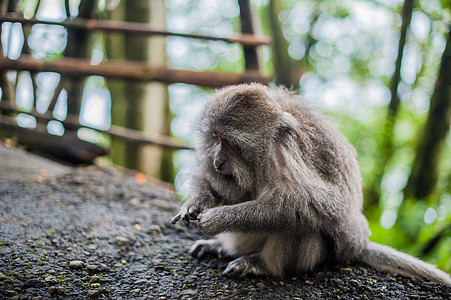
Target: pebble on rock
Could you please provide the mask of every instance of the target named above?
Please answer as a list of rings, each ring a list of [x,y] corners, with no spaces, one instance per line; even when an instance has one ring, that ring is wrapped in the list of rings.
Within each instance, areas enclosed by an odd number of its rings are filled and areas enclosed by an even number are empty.
[[[148,282],[148,280],[144,279],[140,279],[135,282],[136,285],[147,284]]]
[[[184,293],[188,295],[194,296],[198,293],[194,290],[190,289],[186,289],[185,291],[184,289]]]
[[[265,289],[265,284],[261,282],[259,282],[256,284],[257,288],[263,289],[264,287]]]
[[[100,265],[99,263],[99,271],[103,272],[108,270],[108,266],[105,264],[101,263]]]
[[[89,295],[87,296],[93,298],[96,297],[101,294],[101,291],[99,289],[95,289],[93,290],[89,290],[87,294]]]
[[[64,286],[60,286],[56,287],[55,286],[51,286],[50,288],[49,286],[48,292],[52,295],[58,294],[59,295],[64,295],[65,293],[65,288]]]
[[[149,228],[151,232],[153,232],[157,233],[161,232],[161,227],[158,225],[151,225]]]
[[[129,239],[125,237],[119,236],[118,235],[115,239],[117,245],[120,246],[124,246],[128,244],[129,243]]]
[[[99,266],[91,264],[92,265],[87,265],[86,267],[89,272],[94,273],[99,272]]]
[[[84,268],[85,264],[83,261],[76,260],[74,261],[70,261],[69,263],[69,267],[73,269],[80,269]]]

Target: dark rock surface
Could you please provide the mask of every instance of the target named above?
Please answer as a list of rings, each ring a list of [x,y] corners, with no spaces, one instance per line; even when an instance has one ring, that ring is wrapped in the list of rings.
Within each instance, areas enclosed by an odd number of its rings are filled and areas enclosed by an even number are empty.
[[[71,169],[64,175],[21,179],[17,176],[9,178],[4,171],[0,177],[0,299],[226,299],[449,299],[451,288],[442,285],[378,272],[364,265],[338,267],[291,279],[253,278],[236,279],[223,277],[221,273],[228,262],[214,258],[198,260],[192,258],[186,253],[193,241],[200,237],[196,229],[170,224],[171,218],[177,210],[178,202],[171,192],[145,184],[138,184],[134,177],[125,175],[114,170],[91,167],[77,170]]]

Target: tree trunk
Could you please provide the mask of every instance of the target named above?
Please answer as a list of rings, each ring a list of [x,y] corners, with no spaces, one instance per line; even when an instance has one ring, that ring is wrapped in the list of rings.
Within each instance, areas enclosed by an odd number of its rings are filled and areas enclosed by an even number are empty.
[[[379,202],[381,194],[380,190],[381,184],[387,165],[391,158],[393,153],[393,135],[394,125],[399,108],[400,101],[398,93],[398,89],[401,78],[401,69],[404,50],[407,36],[407,32],[410,26],[413,8],[414,6],[414,0],[405,0],[401,13],[402,21],[398,46],[398,51],[394,73],[391,79],[390,88],[391,97],[387,113],[387,118],[385,123],[383,140],[381,148],[380,158],[376,168],[373,182],[369,190],[365,191],[365,208],[366,208],[372,205],[377,205]]]
[[[446,47],[443,54],[434,92],[431,99],[430,109],[421,139],[420,139],[410,177],[404,192],[406,197],[411,196],[418,198],[422,198],[426,197],[432,193],[437,182],[441,153],[445,143],[446,137],[449,131],[451,123],[451,29],[448,34]]]
[[[168,105],[168,96],[166,86],[160,83],[125,83],[109,80],[108,84],[112,100],[112,124],[143,131],[150,134],[169,134]],[[113,140],[113,162],[131,169],[139,170],[151,175],[167,180],[173,179],[171,154],[163,154],[162,150],[154,146],[143,146],[135,144],[123,144],[123,142]],[[107,54],[110,59],[121,59],[141,61],[145,61],[152,65],[162,65],[166,60],[166,46],[165,39],[161,37],[144,37],[140,35],[128,34],[124,36],[108,35],[107,40]],[[165,6],[162,0],[156,1],[132,1],[122,2],[111,15],[112,19],[134,22],[149,23],[154,27],[160,28],[165,26]]]
[[[275,80],[277,84],[285,86],[289,88],[298,89],[300,76],[300,70],[299,63],[290,57],[288,53],[289,42],[284,37],[279,19],[279,16],[283,8],[281,1],[275,0],[270,0],[268,7],[269,21],[273,44],[272,48],[273,54],[273,60]]]
[[[106,80],[111,99],[111,123],[118,126],[125,127],[126,125],[125,121],[127,101],[125,95],[124,82],[119,80]],[[121,60],[125,59],[125,35],[121,34],[105,34],[105,47],[106,55],[109,60]],[[126,144],[122,139],[111,138],[111,145],[112,151],[111,153],[113,162],[118,165],[127,166],[125,151]],[[114,9],[107,11],[106,19],[119,21],[123,21],[125,18],[125,1],[120,1],[118,5]]]
[[[11,104],[12,104],[15,99],[15,91],[14,86],[7,77],[7,70],[0,70],[0,86],[2,94],[2,101],[6,101]],[[0,5],[0,12],[16,12],[17,1],[1,0]],[[2,56],[8,53],[3,53],[3,47],[0,47],[0,55]],[[0,113],[3,114],[8,115],[10,112],[0,110]],[[0,38],[2,34],[2,26],[0,26]],[[0,46],[2,46],[1,44],[0,42]]]
[[[240,10],[241,32],[248,34],[252,34],[256,33],[254,18],[250,1],[248,0],[238,0]],[[245,61],[245,70],[259,70],[262,64],[259,56],[260,56],[256,48],[255,47],[243,46],[243,49]]]
[[[71,28],[68,29],[67,44],[65,51],[64,56],[68,57],[83,58],[89,58],[89,33],[84,29],[79,29]],[[85,77],[77,77],[70,80],[65,87],[67,91],[67,110],[69,115],[79,115],[80,113],[82,99],[85,81]],[[86,0],[82,0],[79,5],[79,14],[77,18],[83,18],[88,19],[92,18],[96,7],[96,1]]]

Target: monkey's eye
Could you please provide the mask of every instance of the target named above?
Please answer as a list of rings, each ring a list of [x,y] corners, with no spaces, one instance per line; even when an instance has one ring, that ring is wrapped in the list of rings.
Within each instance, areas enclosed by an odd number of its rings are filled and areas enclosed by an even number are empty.
[[[228,147],[237,153],[241,152],[240,151],[240,149],[238,145],[238,144],[233,141],[225,139],[223,140],[222,140]]]
[[[218,134],[216,132],[212,131],[211,133],[212,137],[217,138],[218,136]]]

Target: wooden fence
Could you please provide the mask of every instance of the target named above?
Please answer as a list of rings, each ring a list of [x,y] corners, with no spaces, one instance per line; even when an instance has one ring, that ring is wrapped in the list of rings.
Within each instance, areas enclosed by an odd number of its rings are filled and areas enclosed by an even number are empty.
[[[15,13],[0,13],[0,25],[5,22],[18,23],[31,26],[35,24],[62,26],[68,29],[75,29],[90,32],[99,31],[150,36],[176,36],[191,39],[218,41],[228,43],[238,43],[242,45],[245,58],[245,71],[240,73],[207,71],[175,70],[162,65],[156,66],[141,62],[133,61],[105,61],[98,64],[91,64],[87,59],[67,57],[53,61],[34,59],[31,55],[22,53],[18,59],[11,59],[0,53],[0,73],[4,73],[6,70],[29,71],[33,74],[40,72],[55,72],[63,75],[77,78],[89,75],[97,75],[109,78],[123,79],[127,81],[144,82],[158,81],[165,83],[180,83],[193,84],[206,87],[219,87],[247,82],[259,82],[267,85],[271,78],[262,73],[257,51],[260,46],[269,46],[271,42],[269,38],[255,35],[252,17],[251,6],[248,0],[239,0],[242,33],[227,37],[223,37],[171,32],[166,30],[153,28],[141,23],[124,22],[76,18],[72,20],[68,19],[61,22],[39,20],[35,18],[26,19],[23,15]],[[19,113],[24,113],[44,122],[56,120],[52,113],[56,103],[58,95],[62,88],[61,83],[56,89],[52,100],[46,112],[40,114],[34,106],[31,111],[24,112],[16,106],[15,99],[7,97],[8,93],[3,92],[0,104],[0,127],[22,134],[26,132],[38,132],[38,128],[33,129],[20,127],[14,117]],[[151,136],[140,131],[112,125],[108,130],[102,131],[113,137],[132,143],[157,145],[166,149],[186,149],[190,148],[167,136]],[[84,126],[79,123],[79,116],[69,113],[65,120],[61,122],[65,128],[74,129],[85,127],[101,131],[95,128]],[[6,87],[2,86],[2,91]],[[42,129],[39,134],[43,134]]]

